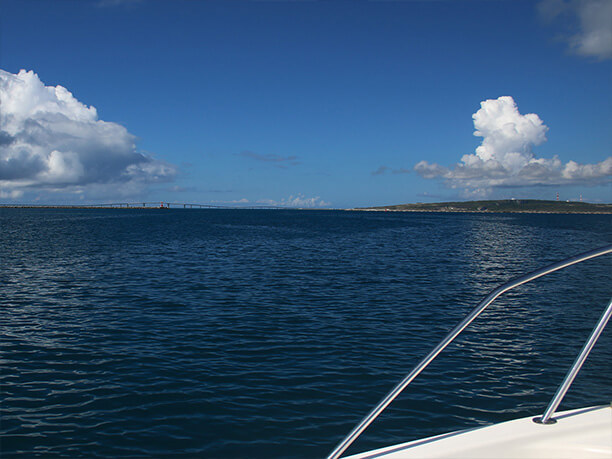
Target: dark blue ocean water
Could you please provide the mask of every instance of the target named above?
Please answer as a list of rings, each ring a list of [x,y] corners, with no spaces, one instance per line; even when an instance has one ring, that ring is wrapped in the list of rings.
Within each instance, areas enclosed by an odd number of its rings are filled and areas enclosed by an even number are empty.
[[[552,262],[612,242],[612,216],[587,215],[379,213],[333,211],[229,210],[74,210],[0,209],[0,314],[1,456],[281,458],[322,458],[489,290],[501,283]],[[612,257],[606,256],[556,273],[506,294],[469,327],[404,393],[358,441],[353,452],[445,432],[542,412],[611,296]],[[612,333],[607,329],[563,403],[562,409],[610,402],[612,395]]]

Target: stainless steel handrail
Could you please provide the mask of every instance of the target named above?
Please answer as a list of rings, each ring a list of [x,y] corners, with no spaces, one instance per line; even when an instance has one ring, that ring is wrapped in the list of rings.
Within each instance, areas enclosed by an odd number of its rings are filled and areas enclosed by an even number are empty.
[[[559,387],[553,398],[542,416],[534,419],[535,422],[543,424],[552,424],[557,423],[552,417],[582,366],[612,315],[612,300],[611,300],[581,351]]]
[[[387,407],[448,345],[500,295],[514,288],[543,276],[580,262],[607,254],[612,252],[612,244],[604,247],[583,253],[550,265],[510,281],[498,287],[492,291],[456,326],[447,335],[410,373],[385,396],[379,403],[336,447],[330,454],[327,459],[337,459]]]

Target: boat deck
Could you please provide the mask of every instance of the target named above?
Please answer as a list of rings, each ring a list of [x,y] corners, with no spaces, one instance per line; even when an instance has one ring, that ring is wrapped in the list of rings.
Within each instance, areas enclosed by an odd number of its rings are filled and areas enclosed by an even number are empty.
[[[545,425],[533,422],[533,417],[523,418],[484,427],[450,433],[353,455],[349,459],[396,459],[419,458],[485,458],[489,459],[494,458],[565,458],[569,459],[582,458],[612,458],[612,406],[606,405],[557,413],[554,418],[557,423]]]

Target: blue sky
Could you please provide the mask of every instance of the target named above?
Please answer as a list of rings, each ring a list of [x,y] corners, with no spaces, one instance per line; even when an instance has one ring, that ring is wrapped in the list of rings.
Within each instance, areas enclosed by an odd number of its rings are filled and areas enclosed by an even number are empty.
[[[560,198],[612,202],[612,45],[609,2],[600,0],[544,1],[320,1],[316,2],[161,1],[2,0],[0,15],[0,98],[0,202],[59,202],[161,201],[245,205],[282,205],[344,207],[488,198]],[[54,90],[59,84],[72,94],[71,98]]]

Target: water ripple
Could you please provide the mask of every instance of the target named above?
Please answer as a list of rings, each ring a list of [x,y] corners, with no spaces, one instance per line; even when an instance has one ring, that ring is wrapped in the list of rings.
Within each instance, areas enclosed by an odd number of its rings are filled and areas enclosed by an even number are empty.
[[[321,457],[494,286],[529,270],[611,241],[612,231],[610,216],[472,215],[272,211],[44,210],[0,209],[0,314],[1,456],[151,457]],[[501,298],[428,368],[359,440],[358,450],[542,412],[608,300],[612,261],[602,258],[551,276],[550,281],[539,280]],[[564,403],[565,408],[608,402],[612,395],[612,335],[606,330]]]

